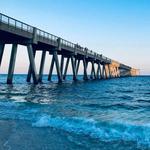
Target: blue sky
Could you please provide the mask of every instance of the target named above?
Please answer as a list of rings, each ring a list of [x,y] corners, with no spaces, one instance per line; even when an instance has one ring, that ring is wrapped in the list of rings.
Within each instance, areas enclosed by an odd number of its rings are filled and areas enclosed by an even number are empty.
[[[66,39],[84,46],[97,52],[124,63],[128,65],[132,66],[141,70],[141,74],[150,74],[150,49],[149,51],[150,45],[150,0],[23,0],[1,0],[0,2],[1,12],[8,15],[25,22],[62,37]],[[17,62],[16,72],[24,72],[28,67],[20,67]],[[7,61],[3,60],[2,67],[1,71],[5,72],[6,65],[8,65]],[[21,53],[18,51],[19,58],[22,58],[22,56],[25,52]],[[5,57],[8,57],[9,50],[5,51]],[[49,69],[48,64],[46,67],[47,71]],[[25,59],[21,61],[25,64]],[[37,62],[39,58],[37,55]],[[10,49],[8,45],[7,49]],[[22,46],[20,49],[24,49]]]

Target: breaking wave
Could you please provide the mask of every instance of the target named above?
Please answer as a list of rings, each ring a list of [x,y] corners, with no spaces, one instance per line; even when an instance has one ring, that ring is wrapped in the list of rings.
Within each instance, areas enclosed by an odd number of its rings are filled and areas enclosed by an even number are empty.
[[[136,125],[127,123],[115,122],[101,122],[91,119],[87,118],[71,117],[73,118],[59,117],[41,116],[37,121],[32,124],[32,126],[37,127],[51,127],[63,130],[77,134],[83,134],[91,137],[92,138],[97,138],[103,141],[116,141],[120,140],[134,142],[136,143],[138,147],[145,146],[149,148],[150,148],[150,125]]]

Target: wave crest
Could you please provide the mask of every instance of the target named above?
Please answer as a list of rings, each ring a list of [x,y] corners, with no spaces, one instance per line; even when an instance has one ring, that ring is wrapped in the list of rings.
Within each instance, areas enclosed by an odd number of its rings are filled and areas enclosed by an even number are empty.
[[[103,141],[114,141],[119,140],[128,141],[132,141],[137,143],[137,146],[145,146],[150,148],[150,126],[148,125],[142,126],[144,125],[136,125],[124,123],[110,122],[99,122],[92,119],[86,118],[74,117],[70,118],[64,117],[59,117],[41,116],[37,121],[32,124],[32,126],[37,127],[52,127],[64,130],[68,132],[72,132],[76,134],[84,134],[89,136],[93,138],[97,138]]]

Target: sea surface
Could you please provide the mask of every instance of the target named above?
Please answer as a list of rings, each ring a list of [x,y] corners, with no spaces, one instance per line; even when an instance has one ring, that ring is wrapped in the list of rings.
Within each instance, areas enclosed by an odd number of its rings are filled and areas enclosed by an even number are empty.
[[[82,81],[82,76],[77,77],[81,80],[72,83],[71,76],[68,76],[66,82],[61,84],[57,84],[56,76],[53,76],[53,82],[47,82],[47,76],[44,76],[44,83],[36,85],[26,83],[26,75],[15,75],[13,85],[6,85],[6,75],[1,75],[0,78],[0,150],[150,150],[150,76],[120,78],[105,80]]]

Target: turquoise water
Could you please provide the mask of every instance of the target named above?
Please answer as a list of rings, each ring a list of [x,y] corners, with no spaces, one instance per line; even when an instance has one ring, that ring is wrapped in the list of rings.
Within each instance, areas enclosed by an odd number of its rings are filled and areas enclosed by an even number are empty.
[[[0,78],[0,150],[61,150],[70,150],[74,149],[81,150],[135,150],[146,150],[150,149],[150,77],[132,77],[107,80],[83,81],[71,82],[71,76],[68,76],[68,81],[61,84],[56,84],[56,76],[53,77],[54,82],[49,83],[46,76],[44,76],[44,83],[35,86],[31,84],[27,84],[25,81],[25,75],[15,75],[14,85],[5,85],[6,75],[1,75]]]

